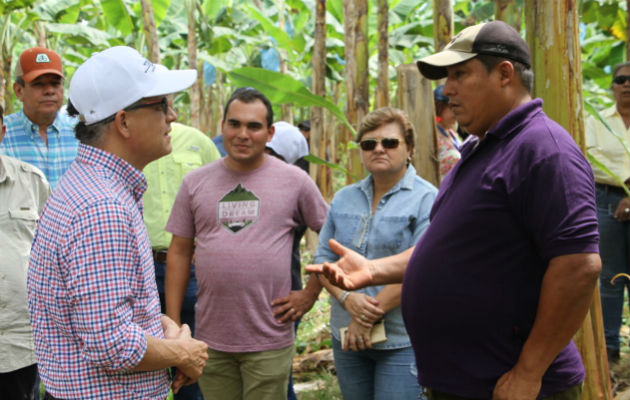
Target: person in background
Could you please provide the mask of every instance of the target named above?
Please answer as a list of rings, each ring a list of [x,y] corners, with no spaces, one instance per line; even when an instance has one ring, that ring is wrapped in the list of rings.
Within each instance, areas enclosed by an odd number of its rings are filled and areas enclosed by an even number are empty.
[[[195,336],[209,345],[209,360],[199,384],[205,399],[285,400],[294,349],[294,330],[292,321],[306,313],[305,305],[312,304],[310,286],[299,292],[291,291],[291,252],[295,228],[303,224],[317,232],[323,224],[328,207],[311,178],[298,168],[265,154],[266,145],[274,134],[272,106],[267,97],[253,88],[238,88],[225,105],[222,133],[227,156],[218,161],[192,171],[184,177],[165,230],[174,234],[167,255],[166,292],[167,314],[176,322],[180,322],[180,311],[190,273],[190,266],[194,250],[196,273],[199,286]],[[279,304],[271,305],[275,299],[282,299]]]
[[[223,144],[223,139],[222,135],[217,135],[216,137],[212,138],[212,140],[220,154],[221,157],[225,157],[227,153]]]
[[[310,139],[310,132],[311,128],[310,119],[309,121],[308,119],[301,122],[297,125],[297,127],[302,134],[304,136],[308,143]]]
[[[0,391],[3,398],[32,400],[37,391],[36,383],[37,369],[33,345],[33,339],[27,306],[26,283],[29,253],[39,217],[50,192],[48,183],[43,173],[36,167],[8,156],[0,155],[0,240],[2,251],[0,263],[0,326]],[[0,143],[6,131],[3,121],[3,109],[0,105]]]
[[[8,155],[35,166],[44,173],[53,190],[56,186],[58,181],[76,157],[78,142],[73,134],[77,120],[60,111],[64,98],[64,78],[60,56],[52,50],[40,47],[33,47],[22,52],[16,65],[13,88],[17,97],[24,105],[20,111],[7,116],[5,121],[7,132],[4,140],[0,146],[0,154]]]
[[[602,259],[602,273],[600,279],[600,289],[607,354],[611,367],[620,360],[620,333],[625,288],[630,289],[630,282],[625,279],[617,279],[613,285],[611,281],[612,277],[619,273],[630,273],[629,236],[630,222],[630,201],[621,184],[593,164],[593,172],[595,177],[598,224],[600,237],[600,252]],[[614,105],[600,113],[601,117],[611,127],[612,133],[595,116],[589,115],[586,121],[586,144],[589,151],[595,158],[624,181],[630,177],[630,157],[624,147],[630,146],[630,61],[614,66],[611,87],[615,101]]]
[[[143,197],[144,207],[144,219],[151,244],[155,269],[155,273],[162,313],[165,313],[164,281],[166,272],[166,264],[167,252],[171,238],[171,234],[164,230],[183,177],[189,172],[220,158],[220,154],[211,139],[195,128],[178,123],[172,121],[170,134],[172,151],[168,154],[148,164],[143,170],[147,183],[147,189]],[[194,270],[194,264],[191,264],[191,277],[189,281],[181,311],[181,322],[188,325],[193,333],[195,328],[194,309],[198,288]],[[203,399],[197,383],[184,387],[174,396],[176,400],[199,400]],[[168,95],[168,107],[173,108],[173,95]]]
[[[354,251],[331,240],[331,249],[341,257],[337,263],[305,267],[308,272],[323,271],[331,282],[351,289],[370,284],[403,282],[402,297],[403,318],[413,346],[418,367],[419,384],[427,388],[430,400],[492,399],[496,400],[579,399],[585,372],[580,355],[572,339],[588,312],[601,266],[598,250],[597,214],[592,170],[572,137],[559,125],[546,116],[542,109],[542,100],[530,97],[534,78],[527,44],[516,30],[502,21],[493,21],[465,28],[442,51],[417,61],[420,72],[428,79],[446,79],[444,91],[460,125],[474,136],[462,149],[462,158],[443,181],[431,212],[431,223],[414,248],[393,256],[369,261]]]
[[[316,263],[337,261],[338,257],[330,248],[328,242],[333,239],[368,258],[375,258],[393,255],[412,247],[429,225],[429,213],[437,192],[434,186],[418,176],[410,160],[414,150],[414,130],[406,115],[400,110],[387,107],[378,109],[365,116],[359,127],[357,141],[361,149],[362,163],[370,175],[359,182],[346,187],[336,193],[321,232],[315,258]],[[335,287],[322,277],[322,282],[331,295],[332,300],[330,322],[336,371],[343,397],[347,400],[396,399],[418,400],[421,389],[418,383],[413,350],[403,322],[400,306],[401,285],[373,286],[350,292]],[[384,318],[387,341],[371,344],[371,329],[377,321]],[[340,334],[341,327],[348,327],[343,343]]]
[[[273,124],[274,128],[274,134],[271,140],[267,144],[266,151],[270,154],[290,164],[296,165],[304,170],[308,174],[308,162],[305,169],[301,162],[308,153],[308,146],[306,139],[296,127],[284,121],[279,121]],[[291,291],[297,294],[303,289],[302,278],[300,248],[300,242],[306,231],[307,227],[303,224],[295,228],[291,259]],[[311,309],[322,288],[317,279],[314,279],[308,289],[312,291],[310,295],[306,297],[308,303],[304,308]],[[288,392],[287,400],[296,400],[297,398],[293,385],[292,372],[289,377]],[[301,319],[287,315],[283,316],[279,312],[277,316],[283,322],[290,319],[294,321],[294,329],[296,333]],[[282,305],[289,301],[288,297],[273,300],[272,305]]]
[[[461,157],[459,151],[461,144],[461,140],[456,130],[457,126],[457,122],[455,114],[448,106],[449,98],[443,94],[444,85],[439,85],[434,91],[434,98],[436,114],[436,118],[438,133],[437,137],[438,147],[438,157],[440,173],[442,179],[453,167]]]
[[[167,95],[191,86],[197,75],[195,70],[162,71],[130,47],[116,46],[94,54],[77,69],[70,84],[68,112],[81,120],[76,127],[76,136],[80,143],[77,158],[62,178],[45,205],[32,246],[27,282],[29,311],[39,371],[46,390],[46,399],[139,400],[167,398],[170,386],[176,393],[182,385],[194,382],[201,373],[207,359],[207,345],[192,338],[187,325],[181,327],[161,313],[150,243],[142,217],[142,196],[147,187],[142,170],[147,164],[171,152],[170,124],[177,116],[168,104]],[[178,367],[178,372],[171,386],[168,367]]]

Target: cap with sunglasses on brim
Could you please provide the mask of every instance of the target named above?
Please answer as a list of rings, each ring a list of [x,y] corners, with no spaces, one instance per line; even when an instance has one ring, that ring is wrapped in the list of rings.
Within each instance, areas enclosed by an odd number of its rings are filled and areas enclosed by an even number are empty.
[[[116,46],[94,54],[77,69],[71,80],[69,88],[69,98],[73,106],[78,110],[80,120],[88,126],[103,120],[144,98],[166,95],[186,89],[194,83],[197,77],[197,71],[193,69],[185,70],[169,70],[165,67],[158,67],[144,57],[135,49],[125,46]]]
[[[501,57],[522,63],[529,68],[531,65],[529,47],[516,30],[503,21],[493,21],[469,27],[458,33],[443,50],[435,54],[423,58],[416,62],[421,73],[427,78],[433,80],[441,79],[447,76],[446,67],[455,65],[469,60],[479,55],[487,55]]]
[[[34,47],[24,50],[21,54],[15,68],[15,77],[21,77],[25,82],[29,83],[41,76],[47,74],[52,74],[64,78],[62,70],[62,64],[60,56],[55,52],[49,49],[42,47]]]

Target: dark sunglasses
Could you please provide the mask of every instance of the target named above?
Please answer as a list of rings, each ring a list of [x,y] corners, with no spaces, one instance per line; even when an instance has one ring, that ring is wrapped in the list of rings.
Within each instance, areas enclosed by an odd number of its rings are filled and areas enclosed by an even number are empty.
[[[163,97],[159,100],[153,101],[151,102],[141,103],[134,105],[128,107],[123,110],[128,111],[130,111],[153,106],[161,105],[163,113],[166,114],[168,111],[168,106],[169,108],[167,97]]]
[[[630,80],[630,75],[619,75],[615,77],[614,76],[613,82],[616,84],[622,85],[623,84],[627,81]]]
[[[130,111],[147,107],[156,106],[160,105],[163,109],[161,111],[166,115],[169,107],[167,97],[164,97],[159,100],[143,103],[139,103],[125,108],[124,111]],[[106,118],[97,123],[103,124],[113,122],[117,114],[116,113]]]
[[[362,140],[359,144],[361,149],[365,151],[371,151],[375,149],[377,144],[379,141],[384,149],[396,149],[401,141],[397,138],[384,138],[379,140],[375,139],[368,139]]]

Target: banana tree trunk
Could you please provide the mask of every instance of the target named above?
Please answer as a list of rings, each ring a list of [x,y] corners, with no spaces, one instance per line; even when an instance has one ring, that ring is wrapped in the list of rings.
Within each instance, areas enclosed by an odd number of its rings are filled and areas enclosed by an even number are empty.
[[[398,79],[397,106],[406,112],[416,131],[415,144],[415,150],[412,156],[412,162],[418,175],[438,187],[440,182],[439,165],[437,155],[437,144],[435,111],[431,81],[422,77],[415,63],[397,66]]]
[[[0,61],[0,69],[2,74],[0,82],[0,99],[2,99],[4,108],[4,116],[8,115],[12,113],[11,88],[12,84],[11,79],[11,66],[12,58],[10,54],[7,56],[3,48],[3,55]]]
[[[46,43],[46,39],[47,39],[45,23],[44,21],[39,21],[34,24],[35,31],[37,38],[37,45],[41,47],[48,47]]]
[[[285,4],[284,0],[276,0],[275,2],[278,13],[278,25],[279,29],[285,31],[285,15],[284,17]],[[285,75],[289,74],[288,73],[287,56],[287,51],[281,47],[279,50],[279,68],[281,73]],[[293,124],[293,113],[291,104],[286,103],[281,105],[282,111],[282,116],[283,120]]]
[[[526,16],[527,38],[531,50],[532,64],[536,77],[534,84],[534,96],[543,98],[545,112],[553,119],[562,125],[573,137],[582,150],[585,151],[582,85],[581,54],[579,41],[577,1],[552,2],[545,0],[527,0],[525,9]],[[581,398],[585,400],[598,399],[612,399],[608,366],[604,340],[599,287],[594,294],[594,299],[586,318],[575,337],[576,343],[580,351],[587,373]]]
[[[201,130],[201,121],[200,117],[201,103],[201,88],[202,74],[198,67],[197,56],[196,13],[198,4],[198,0],[186,0],[188,29],[187,42],[187,48],[188,52],[189,68],[198,70],[198,78],[189,90],[190,98],[190,125]]]
[[[326,96],[325,73],[326,48],[325,44],[326,40],[326,0],[317,0],[315,7],[315,27],[312,66],[313,70],[313,76],[312,89],[314,94],[320,96]],[[326,151],[327,136],[325,128],[324,111],[322,107],[312,107],[311,112],[310,151],[313,154],[322,159],[326,158]],[[310,174],[318,186],[324,198],[329,199],[332,195],[332,186],[328,179],[327,167],[311,164],[310,169]]]
[[[495,0],[496,10],[496,19],[504,21],[515,29],[520,32],[522,23],[522,10],[519,6],[515,0]]]
[[[378,0],[378,77],[378,81],[375,99],[375,105],[377,108],[389,106],[389,66],[388,43],[388,10],[389,12],[388,0]]]
[[[367,0],[344,0],[345,41],[346,77],[346,99],[348,120],[356,129],[362,118],[368,113],[369,105],[368,39]],[[348,151],[348,170],[357,177],[365,176],[361,163],[359,150],[355,148]],[[346,143],[355,140],[347,130],[346,137]],[[346,183],[352,183],[352,179],[349,175]]]
[[[452,0],[434,0],[434,12],[433,16],[434,24],[434,43],[435,51],[441,51],[450,41],[453,35],[453,15]]]
[[[143,23],[143,27],[147,44],[149,59],[151,62],[159,64],[160,62],[160,54],[157,31],[156,26],[153,8],[151,0],[141,0]]]
[[[626,13],[626,60],[630,61],[630,0],[626,0],[627,7],[626,8],[627,12]]]

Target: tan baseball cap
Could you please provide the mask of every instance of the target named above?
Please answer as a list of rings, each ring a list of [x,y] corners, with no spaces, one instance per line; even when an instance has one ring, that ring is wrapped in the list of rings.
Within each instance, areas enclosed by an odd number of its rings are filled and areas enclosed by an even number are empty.
[[[20,78],[20,75],[25,82],[30,82],[42,75],[47,74],[54,74],[64,78],[62,70],[62,65],[60,56],[52,50],[41,47],[35,47],[25,50],[21,54],[15,70],[15,76]]]
[[[437,53],[423,58],[417,62],[419,70],[426,78],[434,80],[443,78],[447,76],[446,67],[464,62],[481,54],[502,57],[519,62],[529,67],[531,67],[529,47],[514,28],[502,21],[493,21],[468,27],[455,36],[443,50]]]

